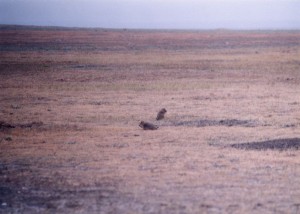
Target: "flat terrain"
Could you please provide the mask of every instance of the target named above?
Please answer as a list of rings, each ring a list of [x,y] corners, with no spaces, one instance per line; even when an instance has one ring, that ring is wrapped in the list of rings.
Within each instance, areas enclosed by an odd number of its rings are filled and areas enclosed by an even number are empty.
[[[48,28],[1,26],[0,31],[0,213],[173,213],[300,213],[300,31],[158,31]],[[144,131],[138,125],[141,120],[153,123],[160,127],[155,131]],[[155,121],[156,114],[163,107],[168,111],[164,120]]]

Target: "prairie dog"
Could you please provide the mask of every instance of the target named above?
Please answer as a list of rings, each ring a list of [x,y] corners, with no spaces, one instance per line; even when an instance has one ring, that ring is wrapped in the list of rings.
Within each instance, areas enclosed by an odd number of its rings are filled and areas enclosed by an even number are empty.
[[[147,122],[141,121],[139,125],[139,126],[145,130],[154,130],[158,129],[158,126]]]
[[[156,119],[156,120],[160,120],[164,118],[164,116],[167,111],[165,108],[162,108],[158,113]]]

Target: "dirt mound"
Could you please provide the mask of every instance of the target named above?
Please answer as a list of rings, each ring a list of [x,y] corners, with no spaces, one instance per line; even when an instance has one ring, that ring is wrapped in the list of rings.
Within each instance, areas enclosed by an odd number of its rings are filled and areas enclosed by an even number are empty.
[[[286,138],[284,139],[278,139],[265,141],[259,142],[253,142],[237,144],[231,144],[230,146],[234,148],[240,149],[251,150],[265,150],[269,149],[274,150],[279,150],[296,149],[296,150],[300,149],[300,138]]]
[[[192,126],[196,127],[215,126],[229,126],[227,127],[234,126],[240,126],[249,127],[253,127],[257,126],[257,122],[256,122],[252,120],[244,120],[230,119],[226,119],[224,120],[202,120],[186,121],[180,122],[173,124],[176,126]]]

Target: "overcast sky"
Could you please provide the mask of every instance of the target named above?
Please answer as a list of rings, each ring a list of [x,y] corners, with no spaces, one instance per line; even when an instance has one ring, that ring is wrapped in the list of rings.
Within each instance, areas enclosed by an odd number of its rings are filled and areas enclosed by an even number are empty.
[[[194,0],[0,0],[0,24],[38,25],[49,26],[88,27],[119,28],[156,28],[179,29],[215,29],[219,28],[240,29],[300,29],[300,0]]]

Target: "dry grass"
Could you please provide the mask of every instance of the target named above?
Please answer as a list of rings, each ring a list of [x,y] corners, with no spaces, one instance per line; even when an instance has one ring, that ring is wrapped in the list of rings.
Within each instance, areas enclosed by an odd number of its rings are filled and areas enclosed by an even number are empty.
[[[300,137],[300,72],[300,32],[236,32],[224,31],[192,32],[75,30],[1,29],[0,34],[1,55],[0,68],[0,119],[16,128],[0,128],[0,212],[27,213],[53,212],[58,213],[298,213],[300,208],[299,150],[241,150],[229,147],[231,144]],[[157,123],[161,127],[156,131],[144,131],[137,126],[141,120]],[[164,106],[168,111],[163,121],[155,122],[156,112]],[[222,121],[249,121],[250,125],[225,125]],[[43,122],[29,127],[32,122]]]

